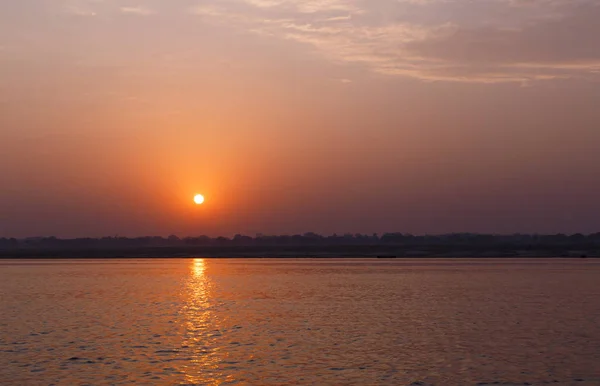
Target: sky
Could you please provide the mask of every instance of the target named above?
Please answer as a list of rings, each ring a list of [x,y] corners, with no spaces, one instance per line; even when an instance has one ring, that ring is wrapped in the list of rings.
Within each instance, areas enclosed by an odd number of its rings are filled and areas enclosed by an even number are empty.
[[[600,0],[21,0],[0,2],[0,237],[56,236],[77,237],[164,235],[204,235],[322,233],[436,233],[463,232],[498,233],[588,233],[600,231],[600,25]],[[207,198],[203,206],[194,205],[193,196],[199,192]]]

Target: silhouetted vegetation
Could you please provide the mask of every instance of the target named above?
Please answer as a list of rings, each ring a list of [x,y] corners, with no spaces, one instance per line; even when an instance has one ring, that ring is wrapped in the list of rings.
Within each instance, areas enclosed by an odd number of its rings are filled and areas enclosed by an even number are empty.
[[[8,258],[19,257],[125,257],[211,256],[220,257],[255,256],[327,257],[331,256],[358,257],[507,257],[534,256],[563,257],[600,257],[600,233],[586,235],[578,234],[533,235],[529,234],[497,235],[462,233],[442,235],[415,235],[400,233],[388,233],[381,235],[346,234],[325,236],[313,233],[304,234],[271,236],[258,234],[254,237],[238,234],[231,238],[202,236],[181,238],[174,235],[167,237],[139,237],[135,238],[119,237],[64,239],[49,237],[18,239],[0,238],[0,257]]]

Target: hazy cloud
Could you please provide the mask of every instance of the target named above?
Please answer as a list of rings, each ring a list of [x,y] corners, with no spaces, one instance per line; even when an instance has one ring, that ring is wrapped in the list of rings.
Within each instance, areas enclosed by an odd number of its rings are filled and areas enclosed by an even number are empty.
[[[289,40],[303,45],[335,63],[362,65],[376,73],[432,80],[483,82],[523,82],[562,78],[597,78],[600,67],[600,22],[600,4],[595,0],[490,0],[474,2],[469,0],[201,0],[186,11],[202,17],[202,23],[219,24],[269,38]],[[81,16],[92,16],[104,13],[117,13],[144,16],[154,14],[156,8],[168,4],[160,0],[147,0],[145,4],[134,5],[124,0],[67,0],[64,7],[69,13]],[[176,0],[168,3],[171,8],[179,9],[180,17],[184,17],[188,1]]]
[[[215,22],[224,23],[256,33],[306,44],[318,50],[324,56],[337,62],[360,63],[379,73],[408,76],[428,80],[472,81],[479,82],[520,82],[571,77],[596,77],[600,62],[600,45],[597,38],[600,34],[600,8],[594,0],[493,0],[477,3],[465,0],[387,0],[357,1],[319,0],[310,1],[290,0],[240,0],[236,1],[205,3],[195,9],[195,13],[215,17]]]
[[[455,25],[436,37],[408,43],[407,48],[410,52],[424,58],[456,65],[469,65],[478,69],[492,66],[500,69],[515,68],[537,69],[542,74],[553,75],[567,71],[576,72],[591,72],[600,69],[600,43],[597,38],[600,34],[600,6],[579,6],[571,9],[569,13],[555,19],[551,19],[525,25],[521,28],[505,29],[498,27],[464,28]]]
[[[101,1],[70,0],[65,2],[63,6],[63,10],[67,13],[72,15],[81,16],[97,16],[97,9],[96,5]]]
[[[121,7],[120,9],[122,13],[138,15],[145,16],[150,15],[156,13],[152,10],[144,7],[137,6],[139,7]]]
[[[325,59],[341,65],[350,64],[362,66],[375,73],[416,78],[431,81],[439,80],[494,83],[499,82],[521,82],[565,78],[597,79],[600,71],[600,3],[596,0],[293,0],[197,0],[145,0],[141,1],[119,0],[63,0],[58,3],[70,15],[117,17],[127,15],[143,16],[169,14],[171,24],[192,14],[202,16],[197,22],[208,25],[218,25],[270,39],[287,40],[298,44],[299,49],[315,52]]]
[[[80,16],[89,16],[104,15],[118,13],[145,16],[157,13],[152,9],[145,5],[133,5],[129,2],[122,0],[64,0],[63,5],[63,9],[70,14]]]

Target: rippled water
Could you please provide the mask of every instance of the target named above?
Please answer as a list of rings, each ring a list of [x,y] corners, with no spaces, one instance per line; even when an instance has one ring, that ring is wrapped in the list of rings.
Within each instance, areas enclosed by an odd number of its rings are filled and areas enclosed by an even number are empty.
[[[170,259],[166,260],[76,261],[0,261],[0,384],[31,385],[119,384],[136,382],[142,384],[317,384],[405,385],[532,384],[600,385],[600,262],[592,260],[267,260]]]

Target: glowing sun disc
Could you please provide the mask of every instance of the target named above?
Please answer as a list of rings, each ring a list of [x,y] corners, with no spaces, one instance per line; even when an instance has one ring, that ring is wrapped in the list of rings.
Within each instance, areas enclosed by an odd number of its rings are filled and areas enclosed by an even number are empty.
[[[205,199],[203,195],[199,194],[198,194],[194,196],[194,200],[195,204],[200,205],[204,203]]]

